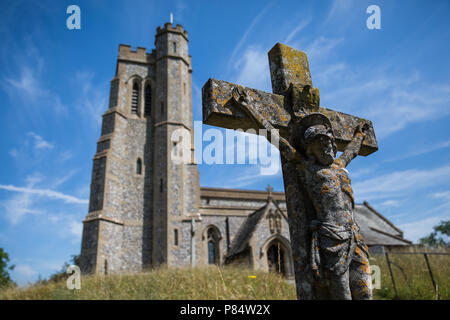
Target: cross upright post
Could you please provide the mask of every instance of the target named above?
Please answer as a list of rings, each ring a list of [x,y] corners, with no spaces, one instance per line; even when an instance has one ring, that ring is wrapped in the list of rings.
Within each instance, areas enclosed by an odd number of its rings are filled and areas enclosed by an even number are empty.
[[[363,143],[355,149],[357,154],[365,156],[377,151],[378,147],[371,121],[328,109],[320,107],[318,89],[312,89],[312,82],[307,57],[305,53],[282,44],[278,43],[269,51],[269,59],[273,94],[214,79],[208,79],[202,90],[203,108],[203,119],[204,123],[231,129],[260,129],[264,121],[270,128],[279,129],[279,135],[291,143],[296,139],[297,131],[293,130],[293,114],[298,121],[308,115],[320,113],[328,118],[332,128],[334,140],[339,151],[343,151],[354,142],[355,130],[365,124],[365,138],[358,141]],[[311,224],[317,217],[317,210],[311,198],[310,192],[307,188],[305,172],[297,169],[296,164],[282,156],[281,160],[289,224],[297,293],[298,299],[319,299],[328,298],[327,293],[322,290],[312,271],[311,244],[312,237]],[[237,101],[236,92],[245,92],[245,96],[252,103],[245,104],[251,114],[259,115],[261,121],[257,122],[249,116],[249,112],[244,112]],[[313,91],[314,97],[308,96],[314,103],[309,104],[301,99],[295,103],[288,93],[291,88],[295,88],[302,95]]]

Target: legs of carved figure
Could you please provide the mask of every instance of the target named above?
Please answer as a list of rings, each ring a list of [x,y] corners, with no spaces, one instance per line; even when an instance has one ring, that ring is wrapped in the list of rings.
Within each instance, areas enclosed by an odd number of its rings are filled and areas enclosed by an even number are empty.
[[[349,269],[343,274],[339,276],[331,272],[327,272],[328,291],[329,295],[329,299],[336,300],[351,300],[352,298],[351,292],[349,284]]]
[[[354,300],[368,300],[372,299],[372,281],[370,268],[368,259],[365,254],[360,253],[359,256],[361,261],[352,261],[349,267],[349,276],[351,293]]]

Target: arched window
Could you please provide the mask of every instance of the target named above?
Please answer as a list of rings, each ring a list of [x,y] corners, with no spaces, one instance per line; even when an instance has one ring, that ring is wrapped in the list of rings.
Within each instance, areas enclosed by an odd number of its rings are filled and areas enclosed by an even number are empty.
[[[142,162],[140,158],[137,159],[136,170],[136,174],[141,175],[142,173]]]
[[[151,86],[148,83],[145,89],[145,115],[149,115],[151,114],[152,98]]]
[[[208,264],[216,264],[216,254],[215,243],[213,240],[209,240],[211,241],[208,241]]]
[[[132,114],[136,114],[138,113],[139,97],[139,85],[135,82],[133,85],[132,93],[131,108],[131,112]]]
[[[208,260],[208,264],[220,264],[220,249],[219,245],[220,237],[219,231],[215,227],[211,226],[207,231],[207,242]]]
[[[285,252],[284,247],[279,241],[275,240],[270,244],[270,245],[267,251],[267,259],[269,271],[285,275],[285,257],[284,259]]]

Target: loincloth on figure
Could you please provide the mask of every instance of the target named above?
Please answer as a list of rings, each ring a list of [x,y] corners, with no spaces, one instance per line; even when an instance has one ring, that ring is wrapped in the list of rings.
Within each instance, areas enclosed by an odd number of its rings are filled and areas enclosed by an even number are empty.
[[[311,226],[312,231],[311,250],[311,267],[317,279],[323,278],[323,271],[325,270],[336,275],[341,275],[347,271],[352,260],[364,264],[368,259],[369,253],[366,245],[359,232],[359,228],[356,224],[340,226],[327,223],[323,223],[317,220],[313,220]]]

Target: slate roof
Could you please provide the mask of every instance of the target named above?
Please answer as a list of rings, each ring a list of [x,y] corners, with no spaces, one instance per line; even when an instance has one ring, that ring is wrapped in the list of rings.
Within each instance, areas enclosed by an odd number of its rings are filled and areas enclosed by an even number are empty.
[[[232,256],[242,252],[248,247],[248,244],[257,225],[261,218],[263,217],[266,210],[270,203],[267,204],[249,215],[246,219],[241,225],[237,233],[232,242],[230,249],[227,254],[227,256]]]
[[[373,208],[366,202],[362,204],[355,204],[354,217],[360,228],[360,232],[364,238],[367,245],[370,246],[378,245],[383,246],[411,245],[411,241],[403,238],[403,232],[399,229],[391,222]]]

